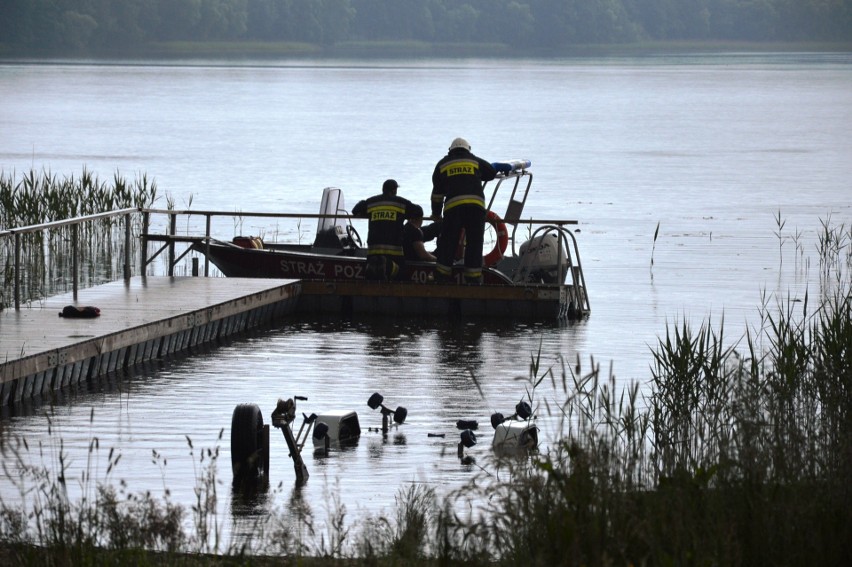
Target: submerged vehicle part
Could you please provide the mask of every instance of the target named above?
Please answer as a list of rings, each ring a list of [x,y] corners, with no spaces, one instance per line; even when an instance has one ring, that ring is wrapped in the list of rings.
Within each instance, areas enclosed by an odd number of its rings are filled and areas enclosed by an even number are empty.
[[[538,449],[538,429],[532,420],[533,411],[529,403],[522,400],[515,406],[515,413],[507,418],[500,413],[494,413],[491,417],[491,424],[495,431],[492,443],[492,447],[498,455],[503,456],[507,455],[524,456]]]
[[[509,455],[520,456],[528,454],[535,451],[538,446],[538,429],[536,425],[530,421],[507,420],[498,425],[495,431],[492,443],[492,447],[498,455],[504,456]]]
[[[232,470],[235,484],[239,484],[254,481],[261,475],[268,475],[269,457],[268,449],[269,429],[264,424],[260,408],[256,404],[244,403],[236,406],[232,414],[231,437],[231,456]]]
[[[343,444],[353,441],[359,438],[361,429],[356,411],[340,410],[336,411],[331,411],[316,416],[312,438],[315,446],[322,445],[327,449],[330,443]]]
[[[372,410],[380,409],[382,416],[382,430],[383,434],[387,434],[389,427],[389,417],[393,415],[393,420],[395,424],[400,425],[404,423],[408,412],[405,407],[399,406],[394,410],[392,410],[383,404],[384,399],[382,395],[378,393],[374,393],[369,397],[367,404]]]
[[[281,429],[288,447],[289,455],[293,461],[297,484],[303,484],[310,476],[301,454],[305,443],[313,430],[312,438],[315,446],[320,444],[327,452],[331,443],[345,443],[357,440],[361,432],[357,412],[344,410],[328,412],[320,415],[314,414],[302,414],[303,420],[298,432],[294,434],[292,424],[296,418],[296,401],[306,401],[307,397],[295,396],[287,400],[279,399],[271,415],[271,422],[274,427]],[[264,424],[261,410],[256,404],[239,404],[233,411],[231,433],[231,447],[232,467],[235,486],[257,480],[260,475],[267,479],[269,472],[269,426]]]

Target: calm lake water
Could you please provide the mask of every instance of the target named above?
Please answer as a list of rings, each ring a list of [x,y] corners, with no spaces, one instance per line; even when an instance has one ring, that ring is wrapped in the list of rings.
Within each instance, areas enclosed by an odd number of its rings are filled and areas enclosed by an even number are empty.
[[[384,178],[397,178],[404,196],[427,206],[432,168],[455,136],[467,137],[476,153],[491,161],[530,158],[535,179],[525,216],[574,219],[592,307],[591,318],[576,323],[504,324],[472,322],[456,327],[440,320],[292,319],[269,331],[220,346],[198,357],[165,361],[83,391],[66,392],[55,402],[7,408],[0,423],[5,431],[27,437],[32,461],[56,465],[60,436],[75,471],[87,469],[90,440],[96,435],[100,446],[96,478],[105,479],[108,448],[119,450],[123,459],[107,480],[126,480],[129,492],[170,490],[173,502],[194,505],[201,448],[221,447],[219,505],[224,532],[239,533],[244,522],[301,501],[320,519],[335,499],[347,507],[351,522],[392,508],[398,488],[420,482],[448,492],[481,471],[456,460],[456,419],[478,419],[482,425],[480,443],[468,452],[487,463],[491,412],[509,413],[524,394],[530,359],[540,351],[543,368],[572,367],[579,356],[585,373],[591,358],[622,385],[650,380],[651,351],[668,326],[682,321],[723,323],[731,344],[757,322],[763,292],[782,298],[818,297],[816,243],[823,224],[852,226],[852,54],[752,54],[603,60],[342,62],[79,64],[0,63],[0,169],[17,177],[31,168],[78,176],[85,167],[107,181],[117,171],[128,178],[145,173],[178,208],[317,213],[322,187],[342,187],[349,205],[378,191]],[[356,446],[324,457],[307,454],[310,482],[298,490],[281,433],[272,430],[272,490],[256,499],[231,498],[229,432],[232,408],[239,402],[259,403],[267,419],[278,397],[309,396],[299,410],[356,409],[363,427],[378,427],[382,418],[365,405],[374,390],[382,393],[390,406],[408,407],[408,422],[386,438],[367,431]],[[13,467],[0,475],[0,497],[7,503],[20,498]],[[249,220],[219,236],[278,231]],[[536,395],[558,405],[565,395],[547,388]],[[542,418],[543,437],[553,433],[550,421]]]

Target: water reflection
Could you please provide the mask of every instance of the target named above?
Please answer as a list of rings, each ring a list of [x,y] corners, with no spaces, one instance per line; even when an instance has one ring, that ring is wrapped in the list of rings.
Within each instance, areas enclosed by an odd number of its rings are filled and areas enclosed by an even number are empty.
[[[232,483],[231,492],[230,510],[232,517],[236,518],[255,517],[268,513],[270,500],[268,477],[263,476],[252,480],[239,483]]]
[[[186,456],[188,437],[198,447],[220,448],[218,478],[229,487],[218,505],[229,523],[224,529],[236,538],[252,539],[270,518],[294,529],[303,526],[299,514],[326,514],[322,508],[339,485],[339,500],[354,518],[390,509],[399,488],[410,482],[425,482],[449,491],[480,470],[476,464],[459,462],[457,420],[474,419],[486,424],[491,412],[515,406],[525,387],[513,378],[525,375],[529,356],[542,348],[549,361],[584,332],[584,327],[551,324],[521,325],[490,321],[460,323],[434,319],[291,317],[276,327],[223,341],[214,347],[194,350],[193,356],[162,359],[98,381],[53,393],[49,398],[2,408],[4,430],[26,438],[31,445],[57,443],[47,435],[45,411],[50,410],[54,431],[59,431],[74,471],[86,464],[89,439],[97,435],[102,447],[121,451],[122,461],[113,478],[123,481],[131,493],[167,486],[173,501],[189,510],[197,504],[197,462]],[[329,410],[357,411],[363,434],[352,443],[331,446],[328,453],[306,445],[303,456],[310,475],[304,486],[297,486],[292,460],[280,432],[271,429],[269,479],[248,487],[232,487],[229,444],[231,416],[237,403],[257,403],[268,425],[276,400],[298,394],[309,399],[299,403],[299,412],[322,414]],[[382,435],[382,413],[367,406],[368,398],[379,391],[389,408],[407,407],[407,419]],[[11,506],[21,496],[8,477],[0,480],[0,498]],[[490,443],[483,441],[465,455],[478,462],[491,453]],[[168,466],[151,466],[151,450],[168,460]]]
[[[368,338],[366,350],[369,355],[377,357],[399,357],[403,351],[425,334],[424,330],[415,326],[412,321],[406,320],[400,321],[395,319],[381,318],[358,319],[350,322],[358,333],[364,333]]]
[[[468,321],[440,328],[436,332],[439,345],[439,360],[442,365],[462,368],[468,368],[472,371],[478,373],[484,362],[481,344],[483,333],[483,325],[479,322]]]

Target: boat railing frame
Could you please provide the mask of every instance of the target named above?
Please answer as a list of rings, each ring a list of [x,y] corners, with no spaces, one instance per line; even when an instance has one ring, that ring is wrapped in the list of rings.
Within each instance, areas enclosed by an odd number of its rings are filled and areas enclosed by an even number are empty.
[[[178,255],[175,250],[175,243],[201,244],[205,247],[203,276],[209,277],[210,261],[207,252],[210,241],[216,240],[211,234],[212,218],[217,217],[306,219],[346,219],[350,224],[353,219],[363,219],[349,214],[327,214],[217,211],[206,210],[142,209],[142,250],[140,270],[143,274],[151,262],[166,250],[168,255],[168,275],[173,276],[175,267],[192,249],[191,245]],[[517,218],[513,224],[513,230],[510,236],[512,254],[516,255],[515,240],[517,229],[522,225],[530,227],[531,234],[535,235],[542,231],[555,231],[559,233],[557,254],[559,274],[563,271],[563,250],[567,251],[568,265],[565,272],[570,271],[574,285],[582,287],[582,302],[588,308],[588,296],[576,236],[566,227],[579,225],[578,220],[550,219],[525,219]],[[205,232],[203,236],[177,235],[178,216],[199,216],[204,217]],[[169,234],[161,235],[149,233],[151,214],[161,214],[168,215]],[[509,209],[521,211],[529,189],[529,184],[525,187],[523,199],[519,201],[514,198],[519,187],[518,180],[525,178],[531,179],[531,175],[505,176],[501,181],[510,178],[515,178],[515,184],[510,201]],[[147,255],[148,242],[160,241],[163,245],[151,255]],[[199,269],[195,261],[192,268],[192,275],[199,275]],[[513,205],[512,202],[520,202],[520,205]],[[425,219],[434,220],[431,216]]]
[[[515,234],[521,222],[521,218],[533,180],[533,173],[525,169],[523,169],[499,175],[495,179],[494,187],[486,209],[493,210],[497,195],[504,182],[511,180],[512,190],[508,200],[506,211],[501,218],[503,222],[512,226],[510,238],[512,255],[516,254],[515,245]],[[488,185],[487,181],[483,185],[483,191]]]
[[[567,263],[565,267],[566,276],[570,271],[573,287],[577,294],[577,302],[582,311],[587,313],[591,311],[582,264],[580,259],[579,248],[575,235],[562,224],[557,221],[550,224],[544,224],[533,231],[531,235],[531,241],[539,236],[543,237],[550,233],[557,233],[557,272],[564,283],[563,268],[563,249],[566,253]],[[576,224],[576,220],[569,223]]]
[[[361,218],[339,212],[334,214],[287,213],[227,211],[159,209],[142,209],[142,231],[140,235],[143,253],[140,257],[140,270],[143,275],[150,263],[165,251],[168,255],[167,266],[167,275],[173,276],[175,267],[192,249],[192,245],[198,243],[205,245],[204,277],[208,277],[210,264],[207,252],[210,241],[218,240],[211,235],[213,217],[220,217],[306,219],[347,219],[350,223],[352,219]],[[204,236],[181,235],[177,234],[177,221],[180,216],[204,217]],[[151,234],[151,215],[168,215],[168,232],[164,234]],[[149,256],[147,250],[149,242],[163,242],[162,246]],[[177,255],[175,248],[176,243],[191,244],[183,252]],[[194,262],[191,275],[199,276],[198,267]]]

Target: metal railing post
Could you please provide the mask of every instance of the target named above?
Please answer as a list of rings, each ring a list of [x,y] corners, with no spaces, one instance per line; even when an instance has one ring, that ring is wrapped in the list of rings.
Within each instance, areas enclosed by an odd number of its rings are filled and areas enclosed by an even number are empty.
[[[205,253],[204,276],[209,278],[209,250],[211,230],[211,215],[207,214],[206,216],[205,247]]]
[[[147,210],[142,213],[142,225],[140,259],[140,275],[144,278],[146,275],[147,259],[148,239],[147,237],[149,228],[150,214]]]
[[[72,255],[72,288],[74,301],[77,301],[78,295],[78,224],[71,225]]]
[[[563,239],[566,239],[566,248],[567,246],[567,240],[564,234],[564,224],[560,223],[557,223],[557,258],[558,262],[557,267],[557,274],[562,280],[558,282],[560,285],[565,284],[565,278],[571,265],[570,258],[568,260],[566,268],[566,272],[564,276],[562,271],[563,265],[562,253]],[[568,252],[570,255],[570,250]]]
[[[174,241],[170,240],[168,247],[168,259],[169,257],[168,273],[169,277],[174,276],[174,270],[175,254]],[[170,232],[170,236],[176,236],[176,231],[177,215],[173,213],[170,216],[169,228]]]
[[[123,276],[125,280],[129,280],[131,277],[131,214],[129,213],[124,217],[125,221],[125,239],[124,244],[125,248],[123,272]]]
[[[20,310],[20,250],[21,252],[20,234],[16,233],[14,235],[15,242],[14,279],[14,302],[16,310]]]

